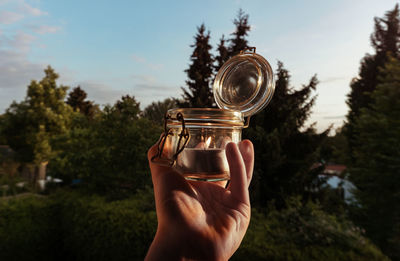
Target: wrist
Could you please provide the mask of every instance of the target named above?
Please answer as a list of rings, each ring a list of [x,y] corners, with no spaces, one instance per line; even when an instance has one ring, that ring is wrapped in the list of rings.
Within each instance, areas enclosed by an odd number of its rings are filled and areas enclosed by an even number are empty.
[[[180,253],[181,248],[178,243],[173,238],[166,236],[168,235],[157,230],[157,232],[153,241],[149,249],[145,259],[146,261],[169,260],[185,260],[183,257],[182,253]]]

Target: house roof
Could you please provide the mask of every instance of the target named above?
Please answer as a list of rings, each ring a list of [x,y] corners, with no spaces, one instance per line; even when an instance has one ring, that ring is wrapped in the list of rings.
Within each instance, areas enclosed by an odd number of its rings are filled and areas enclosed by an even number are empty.
[[[331,164],[327,164],[324,169],[323,174],[330,175],[339,175],[343,173],[347,168],[345,165],[339,165]]]

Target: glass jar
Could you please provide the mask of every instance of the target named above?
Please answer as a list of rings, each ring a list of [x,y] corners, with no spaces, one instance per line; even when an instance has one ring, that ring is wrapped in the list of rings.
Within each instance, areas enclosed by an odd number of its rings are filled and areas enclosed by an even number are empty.
[[[225,146],[230,142],[238,143],[241,139],[242,129],[244,126],[244,120],[243,115],[240,111],[206,108],[183,108],[169,110],[166,119],[166,139],[164,148],[166,159],[171,159],[170,164],[187,179],[196,180],[205,180],[212,181],[225,180],[229,179],[229,167],[226,159],[225,150]]]
[[[152,161],[161,164],[172,166],[187,179],[206,181],[230,180],[229,167],[225,153],[225,146],[230,142],[241,142],[242,129],[247,127],[251,116],[265,107],[271,99],[274,91],[273,73],[269,63],[261,56],[255,53],[255,48],[251,48],[252,52],[244,51],[228,60],[219,70],[214,82],[213,88],[215,101],[220,109],[206,108],[182,108],[169,110],[165,117],[164,132],[158,144],[158,153],[152,157]]]

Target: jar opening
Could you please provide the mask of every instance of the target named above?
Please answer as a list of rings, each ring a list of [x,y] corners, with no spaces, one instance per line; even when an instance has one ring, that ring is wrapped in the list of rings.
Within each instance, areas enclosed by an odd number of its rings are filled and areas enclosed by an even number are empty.
[[[212,127],[243,128],[244,124],[244,118],[242,112],[238,111],[221,109],[209,108],[177,108],[175,109],[170,109],[167,114],[171,116],[173,119],[168,119],[167,124],[168,126],[181,125],[179,121],[174,119],[178,113],[182,113],[186,126],[191,127],[195,126],[204,127]]]

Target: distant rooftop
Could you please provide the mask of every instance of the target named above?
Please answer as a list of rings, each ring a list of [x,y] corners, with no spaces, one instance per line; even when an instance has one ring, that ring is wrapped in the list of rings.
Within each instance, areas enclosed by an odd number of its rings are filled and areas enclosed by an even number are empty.
[[[324,169],[323,174],[330,175],[339,175],[343,173],[347,168],[345,165],[335,165],[327,164]]]

